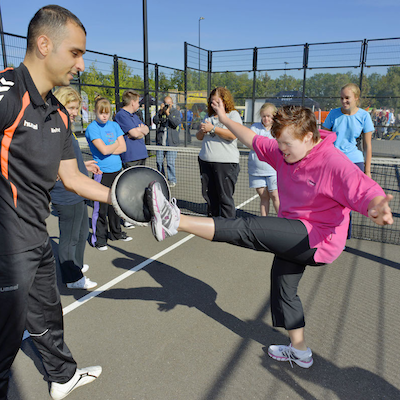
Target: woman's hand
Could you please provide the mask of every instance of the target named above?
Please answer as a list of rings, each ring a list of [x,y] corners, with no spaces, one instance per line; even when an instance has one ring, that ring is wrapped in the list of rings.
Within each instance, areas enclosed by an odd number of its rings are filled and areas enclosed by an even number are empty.
[[[379,225],[389,225],[393,224],[393,217],[391,212],[391,208],[389,207],[389,203],[393,198],[392,194],[385,197],[379,196],[375,198],[369,203],[368,210],[368,215],[370,219]]]
[[[101,172],[101,171],[98,165],[97,166],[97,161],[91,160],[83,162],[85,165],[87,170],[92,173],[96,174],[100,174]]]
[[[226,125],[224,122],[225,121],[228,119],[227,114],[226,116],[225,106],[222,99],[220,98],[218,98],[212,101],[211,106],[216,113],[220,122]]]
[[[209,132],[213,129],[214,125],[208,121],[205,122],[200,124],[200,131],[201,131],[205,134]]]

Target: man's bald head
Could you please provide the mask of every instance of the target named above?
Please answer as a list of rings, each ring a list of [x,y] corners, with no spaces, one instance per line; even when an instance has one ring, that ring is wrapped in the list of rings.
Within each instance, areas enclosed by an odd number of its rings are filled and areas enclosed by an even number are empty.
[[[164,99],[164,104],[173,105],[173,101],[172,97],[168,96],[167,95]]]

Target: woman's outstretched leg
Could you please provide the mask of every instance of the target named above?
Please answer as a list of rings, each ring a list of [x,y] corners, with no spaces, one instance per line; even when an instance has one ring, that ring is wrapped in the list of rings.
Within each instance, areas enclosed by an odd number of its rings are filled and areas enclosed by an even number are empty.
[[[214,237],[215,231],[215,226],[214,219],[212,218],[199,217],[180,215],[180,222],[177,230],[193,234],[204,239],[212,241]]]
[[[149,185],[149,189],[146,193],[148,206],[149,206],[152,217],[151,226],[153,234],[158,241],[162,241],[167,237],[175,235],[178,231],[182,231],[193,234],[208,240],[212,240],[215,233],[215,226],[213,218],[194,217],[181,215],[180,211],[176,204],[176,200],[174,198],[170,203],[165,197],[162,192],[161,185],[157,182],[153,182]]]
[[[307,230],[301,221],[272,217],[256,217],[231,219],[221,218],[212,218],[185,216],[181,215],[174,198],[170,203],[165,197],[158,182],[152,182],[147,193],[147,201],[152,217],[151,225],[153,233],[158,241],[162,241],[167,237],[175,235],[180,231],[190,233],[208,240],[223,242],[260,251],[271,252],[296,263],[307,265],[314,264],[313,256],[316,249],[310,249]]]

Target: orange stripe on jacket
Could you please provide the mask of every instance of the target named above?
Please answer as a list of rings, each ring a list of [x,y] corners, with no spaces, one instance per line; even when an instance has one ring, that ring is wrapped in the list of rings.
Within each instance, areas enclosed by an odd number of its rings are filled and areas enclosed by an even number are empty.
[[[5,70],[0,71],[0,73],[2,73],[9,70],[13,70],[15,68],[11,67],[8,67],[4,69]]]
[[[23,116],[25,111],[27,107],[30,103],[29,94],[27,91],[22,98],[22,107],[19,113],[12,126],[4,130],[4,136],[1,143],[1,151],[0,156],[1,172],[4,177],[8,180],[8,168],[9,150],[12,139],[16,129]],[[11,183],[13,193],[14,201],[16,207],[17,195],[17,190],[15,186]]]
[[[17,207],[17,203],[18,193],[16,186],[11,182],[10,183],[13,195],[14,205],[16,207]]]
[[[59,109],[58,110],[59,114],[60,114],[65,125],[68,130],[68,118],[66,114]]]

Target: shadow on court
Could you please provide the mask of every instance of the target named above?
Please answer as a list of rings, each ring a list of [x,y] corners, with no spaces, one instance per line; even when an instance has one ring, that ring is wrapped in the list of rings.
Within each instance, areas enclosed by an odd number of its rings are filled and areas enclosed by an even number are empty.
[[[393,261],[383,257],[377,256],[373,254],[354,248],[346,246],[346,252],[354,255],[360,257],[370,260],[379,264],[384,265],[400,270],[400,263]]]
[[[308,370],[275,361],[265,354],[266,347],[273,343],[289,343],[285,332],[272,328],[269,324],[270,305],[266,287],[257,303],[246,303],[252,294],[241,291],[240,276],[242,265],[250,265],[254,252],[227,246],[227,252],[235,252],[234,264],[220,273],[228,271],[239,281],[232,287],[236,294],[221,293],[226,277],[220,283],[211,278],[206,281],[193,276],[193,269],[180,270],[193,255],[184,247],[174,256],[175,262],[166,263],[154,261],[136,274],[134,283],[145,282],[134,287],[115,286],[102,293],[88,306],[90,313],[81,308],[78,313],[90,320],[97,318],[110,306],[109,315],[117,312],[118,308],[130,311],[122,326],[123,334],[105,320],[101,327],[110,334],[103,343],[89,340],[86,321],[69,317],[68,324],[77,328],[76,342],[66,341],[78,358],[80,346],[88,346],[93,353],[103,351],[107,352],[107,362],[102,364],[107,370],[97,383],[71,394],[71,400],[90,398],[128,400],[189,399],[193,400],[302,399],[336,399],[345,400],[400,399],[400,391],[394,379],[393,346],[396,342],[399,323],[391,305],[384,296],[392,294],[392,302],[396,302],[394,289],[400,264],[396,262],[397,248],[386,246],[383,251],[380,244],[354,240],[336,263],[323,269],[310,269],[310,273],[303,278],[304,291],[302,295],[310,327],[318,320],[321,325],[314,331],[312,345],[315,340],[314,366]],[[20,360],[19,367],[11,376],[9,400],[46,399],[46,374],[32,341],[28,338],[20,348],[26,357]],[[157,304],[148,325],[157,330],[162,318],[157,317],[161,312],[163,317],[174,321],[166,332],[161,331],[160,335],[176,334],[176,358],[158,360],[148,356],[157,353],[145,345],[159,346],[157,340],[140,337],[128,321],[138,310],[136,324],[145,314],[142,301]],[[146,245],[148,237],[132,246],[125,244],[121,247],[110,242],[108,256],[112,261],[103,268],[117,276],[147,260],[144,256],[128,250]],[[113,346],[120,347],[137,363],[146,363],[137,367],[139,386],[135,387],[134,372],[130,380],[112,381],[113,371],[118,378],[124,372],[119,359],[114,362]],[[197,340],[197,335],[207,335],[214,331],[228,343],[223,350],[218,348],[221,342],[205,341],[185,358],[179,351],[181,347],[180,341]],[[223,264],[226,254],[219,253],[223,247],[199,241],[200,255],[209,250],[216,263]],[[148,372],[154,368],[159,373],[166,373],[175,368],[185,377],[168,386],[168,380]],[[374,272],[386,284],[371,290],[366,285],[361,298],[357,289],[376,279]],[[241,303],[252,310],[242,315],[252,315],[249,319],[241,318],[232,303]],[[79,300],[87,291],[69,291],[59,284],[60,292]],[[353,344],[363,337],[362,329],[371,329],[374,325],[378,325],[366,342]],[[191,357],[218,362],[217,366],[199,363],[193,368]],[[379,314],[372,310],[364,317],[363,301],[377,307]],[[105,257],[101,252],[93,252],[89,262],[94,264]],[[195,331],[186,330],[185,315],[192,324],[201,321]],[[167,340],[159,345],[164,356],[170,354],[162,345],[168,346],[172,344]],[[204,378],[204,370],[210,368],[215,372],[209,380]],[[110,397],[113,390],[120,390],[129,394]],[[104,303],[103,299],[119,300],[130,306],[125,308],[119,301]],[[375,343],[371,336],[377,333],[383,343]],[[254,281],[255,277],[248,276],[252,286],[263,288]],[[335,310],[323,322],[322,314]],[[40,388],[37,393],[26,391],[32,387]],[[360,320],[351,320],[359,310]],[[26,379],[25,371],[31,369],[31,376]],[[53,247],[56,252],[56,237],[53,235]],[[334,356],[326,347],[341,354]],[[365,282],[360,282],[360,275],[365,277]],[[366,324],[360,330],[359,321]],[[140,374],[141,370],[147,367],[146,373]],[[265,267],[268,275],[269,262]]]
[[[260,356],[261,365],[276,379],[291,389],[297,394],[297,398],[307,400],[316,400],[315,396],[311,392],[307,390],[307,384],[300,385],[295,381],[294,377],[299,378],[314,385],[318,385],[328,393],[335,395],[328,397],[343,400],[363,400],[382,399],[392,400],[400,398],[400,391],[381,377],[362,368],[356,367],[340,368],[319,355],[313,353],[314,363],[317,368],[311,368],[307,370],[298,367],[295,364],[293,369],[288,368],[288,363],[281,363],[265,358],[269,355]],[[264,352],[268,351],[265,347]],[[207,396],[207,400],[211,399]]]
[[[252,341],[260,342],[260,362],[273,379],[278,381],[286,387],[297,394],[296,398],[308,400],[316,399],[315,395],[307,390],[307,384],[300,385],[296,379],[300,379],[320,387],[323,391],[330,392],[339,399],[345,400],[350,399],[362,400],[369,399],[391,399],[400,398],[400,391],[380,376],[362,368],[356,367],[341,368],[318,354],[314,353],[315,367],[307,370],[294,365],[293,369],[288,362],[280,363],[272,359],[266,354],[268,345],[272,343],[287,343],[287,336],[263,322],[269,311],[270,303],[268,298],[259,310],[254,320],[244,321],[220,308],[217,303],[218,294],[210,285],[171,266],[155,261],[140,272],[149,274],[160,287],[146,287],[123,289],[111,289],[101,294],[100,297],[117,300],[131,300],[152,301],[157,303],[159,312],[168,312],[173,310],[179,305],[195,308],[237,335],[241,338],[239,345],[234,349],[229,359],[205,395],[200,398],[204,400],[217,400],[226,387],[235,371],[240,365],[243,357]],[[272,387],[264,387],[266,398],[280,398],[279,393],[282,389],[280,384],[275,383]],[[126,259],[118,258],[114,260],[115,267],[126,268]],[[385,261],[380,257],[369,255],[374,262],[380,262]],[[397,264],[385,259],[387,265]],[[362,252],[354,251],[359,257]],[[369,254],[364,252],[366,258]]]

